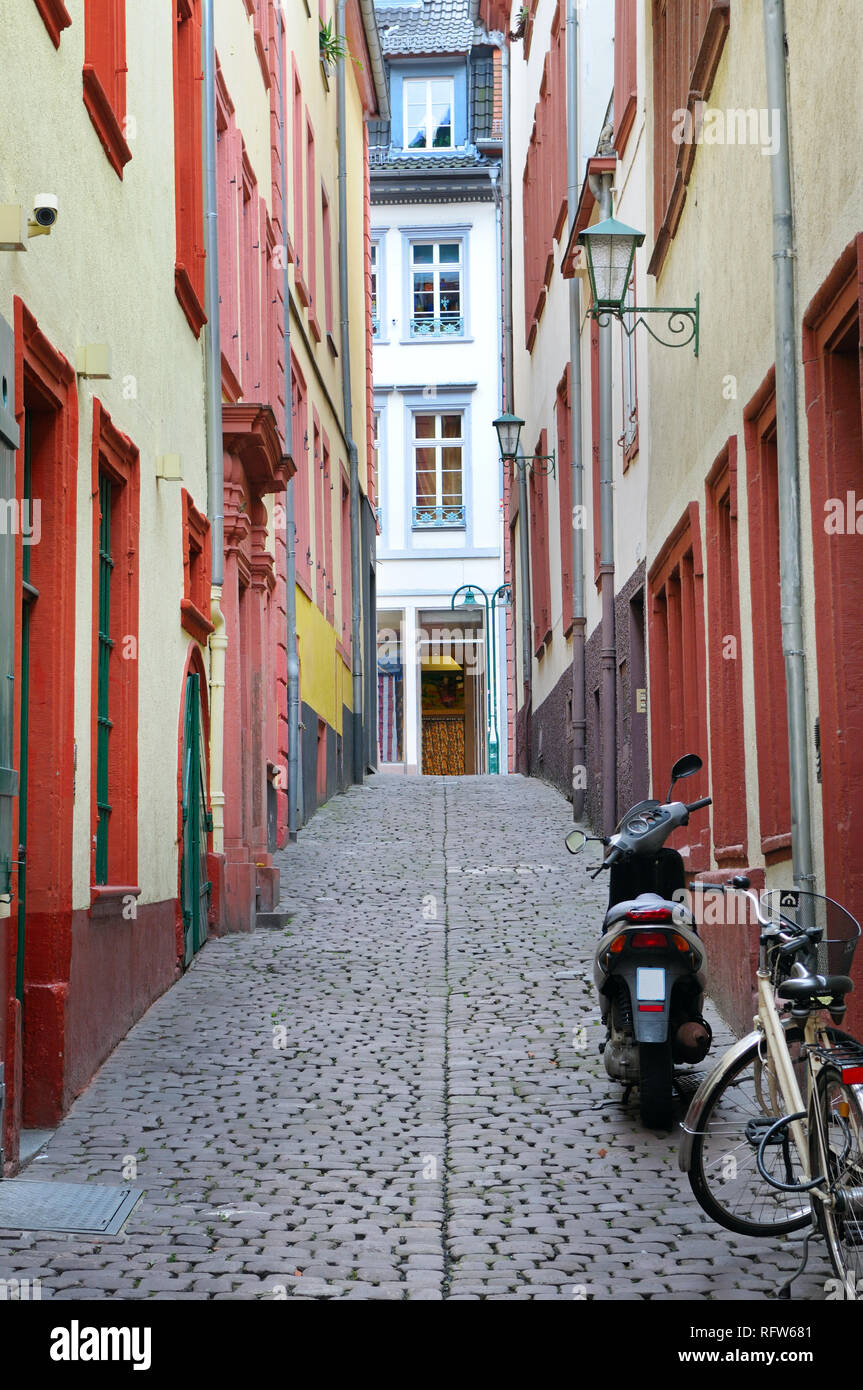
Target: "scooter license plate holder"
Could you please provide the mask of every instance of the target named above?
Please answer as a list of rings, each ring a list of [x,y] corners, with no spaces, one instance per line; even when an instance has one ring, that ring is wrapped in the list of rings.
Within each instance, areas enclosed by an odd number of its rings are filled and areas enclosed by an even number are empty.
[[[636,980],[636,994],[638,1002],[664,1002],[666,995],[666,970],[662,967],[646,967],[638,966]]]

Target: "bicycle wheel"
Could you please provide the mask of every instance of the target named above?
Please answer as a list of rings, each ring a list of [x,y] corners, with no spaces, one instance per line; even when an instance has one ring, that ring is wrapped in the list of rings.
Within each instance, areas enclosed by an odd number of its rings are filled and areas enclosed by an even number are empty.
[[[721,1073],[702,1110],[692,1148],[688,1176],[694,1194],[700,1205],[717,1223],[738,1234],[762,1237],[779,1235],[801,1229],[812,1221],[809,1195],[778,1191],[765,1182],[756,1165],[759,1142],[770,1125],[786,1112],[770,1057],[762,1055],[764,1044],[755,1040],[727,1071]],[[804,1178],[802,1163],[786,1129],[765,1150],[765,1167],[782,1182],[795,1182]],[[802,1088],[806,1063],[800,1061],[803,1033],[797,1028],[787,1030],[785,1036]]]
[[[863,1086],[844,1083],[840,1068],[828,1063],[817,1075],[809,1122],[810,1160],[813,1174],[825,1174],[833,1200],[828,1206],[813,1191],[812,1200],[817,1224],[826,1241],[834,1271],[854,1297],[863,1289],[863,1107],[861,1103]]]

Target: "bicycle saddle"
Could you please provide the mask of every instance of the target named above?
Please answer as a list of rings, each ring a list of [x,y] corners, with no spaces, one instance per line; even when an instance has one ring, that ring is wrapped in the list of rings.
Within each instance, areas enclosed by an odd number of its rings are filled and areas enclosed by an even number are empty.
[[[838,975],[825,976],[821,975],[808,975],[790,979],[780,984],[777,991],[780,997],[793,1000],[818,996],[842,997],[853,992],[854,985],[849,977]]]

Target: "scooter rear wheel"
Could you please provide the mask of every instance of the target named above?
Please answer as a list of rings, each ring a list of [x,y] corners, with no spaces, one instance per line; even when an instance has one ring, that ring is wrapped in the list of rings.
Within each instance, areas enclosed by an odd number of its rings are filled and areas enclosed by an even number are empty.
[[[668,1130],[672,1125],[673,1103],[673,1074],[672,1051],[670,1041],[660,1043],[639,1043],[639,1061],[640,1077],[639,1084],[641,1121],[646,1128]]]

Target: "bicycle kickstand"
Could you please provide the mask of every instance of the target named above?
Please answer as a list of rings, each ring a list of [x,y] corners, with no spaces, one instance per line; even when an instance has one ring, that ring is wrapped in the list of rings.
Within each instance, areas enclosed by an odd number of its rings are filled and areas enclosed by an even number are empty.
[[[806,1266],[808,1259],[809,1242],[813,1234],[810,1230],[803,1238],[803,1251],[802,1258],[798,1266],[781,1287],[778,1292],[777,1298],[781,1300],[791,1300],[791,1285],[803,1272]]]

